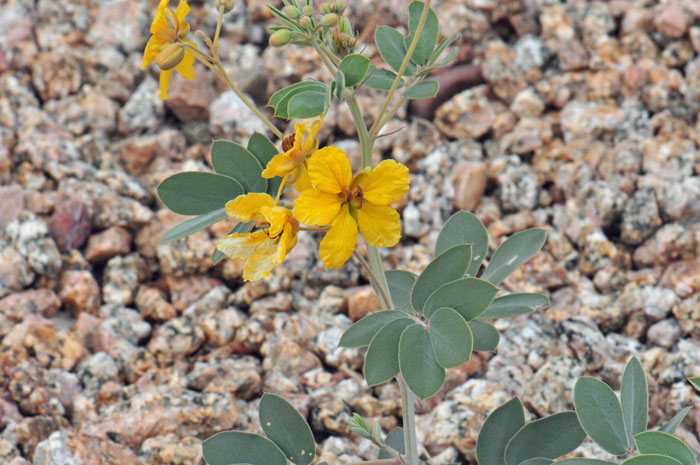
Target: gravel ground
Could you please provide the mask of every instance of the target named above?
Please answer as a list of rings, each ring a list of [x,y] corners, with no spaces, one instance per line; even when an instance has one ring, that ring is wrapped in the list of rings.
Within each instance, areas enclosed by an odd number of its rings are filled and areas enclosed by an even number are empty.
[[[343,329],[379,305],[363,272],[352,263],[339,270],[324,270],[317,253],[318,236],[304,235],[286,261],[266,281],[242,283],[242,264],[227,260],[214,266],[209,258],[216,240],[231,229],[227,221],[174,243],[159,244],[160,235],[183,218],[166,211],[154,193],[159,181],[180,170],[209,170],[208,151],[212,139],[224,138],[245,142],[254,130],[266,131],[225,85],[202,67],[194,84],[174,77],[168,101],[157,100],[157,70],[139,70],[155,2],[134,0],[3,0],[0,13],[0,462],[15,465],[200,465],[202,439],[227,428],[258,431],[257,406],[263,390],[283,394],[307,417],[318,440],[318,455],[333,465],[377,457],[369,442],[349,433],[348,420],[355,411],[389,430],[401,422],[398,386],[394,382],[368,390],[361,376],[363,351],[336,348]],[[437,77],[443,83],[440,101],[402,108],[376,145],[376,159],[391,156],[411,168],[412,187],[401,209],[405,234],[399,247],[385,251],[386,264],[418,272],[428,263],[439,226],[457,209],[471,210],[485,222],[494,246],[514,232],[538,225],[550,233],[544,250],[505,281],[509,291],[548,293],[552,308],[498,324],[503,336],[496,354],[481,354],[449,373],[443,391],[417,406],[423,445],[436,460],[473,463],[476,434],[488,412],[514,395],[521,396],[532,418],[570,408],[573,383],[582,374],[597,376],[617,387],[626,359],[637,354],[650,374],[650,425],[658,425],[686,404],[695,407],[677,434],[700,455],[700,398],[683,379],[700,373],[700,21],[699,1],[445,0],[434,2],[445,35],[461,32],[457,64]],[[265,47],[271,19],[261,0],[249,0],[227,15],[220,45],[231,76],[262,105],[273,91],[302,79],[326,77],[318,60],[307,49]],[[375,24],[405,25],[404,2],[349,2],[366,53],[377,55],[370,39]],[[322,144],[338,144],[358,163],[359,149],[347,108],[332,108],[324,123]],[[217,16],[211,4],[193,1],[192,26],[213,32]],[[378,112],[382,96],[364,90],[359,97],[369,119]]]

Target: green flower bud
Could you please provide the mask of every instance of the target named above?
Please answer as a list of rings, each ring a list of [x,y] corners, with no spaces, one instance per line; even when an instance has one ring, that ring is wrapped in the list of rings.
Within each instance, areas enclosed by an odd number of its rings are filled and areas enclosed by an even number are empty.
[[[305,16],[301,18],[299,22],[302,27],[307,28],[311,26],[311,21],[309,17],[307,16]]]
[[[288,43],[292,38],[292,32],[286,29],[282,29],[275,32],[270,36],[269,40],[269,44],[274,47],[280,47]]]
[[[329,3],[325,3],[321,5],[321,13],[323,14],[327,14],[331,12],[331,6]]]
[[[334,5],[335,6],[335,10],[338,14],[342,14],[343,13],[345,9],[345,5],[343,1],[341,0],[337,0]]]
[[[323,26],[328,27],[332,27],[338,24],[338,16],[334,13],[330,13],[323,16],[320,22]]]
[[[314,11],[313,7],[308,5],[306,5],[305,7],[304,5],[303,11],[304,15],[309,16],[313,15]]]
[[[183,60],[185,53],[185,48],[182,44],[174,43],[164,48],[158,55],[155,60],[156,64],[161,70],[166,71],[175,67]]]
[[[234,0],[216,0],[215,6],[216,6],[217,11],[222,8],[224,13],[228,13],[229,12],[233,9],[234,5]]]
[[[289,5],[288,5],[283,8],[283,13],[288,17],[291,19],[295,19],[299,17],[300,15],[298,9],[293,6]]]

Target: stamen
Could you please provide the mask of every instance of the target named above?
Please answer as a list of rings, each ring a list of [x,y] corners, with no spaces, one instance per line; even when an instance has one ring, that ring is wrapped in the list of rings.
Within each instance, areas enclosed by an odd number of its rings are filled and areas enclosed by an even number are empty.
[[[296,134],[294,133],[290,135],[283,139],[282,144],[282,150],[285,152],[289,151],[294,145]]]

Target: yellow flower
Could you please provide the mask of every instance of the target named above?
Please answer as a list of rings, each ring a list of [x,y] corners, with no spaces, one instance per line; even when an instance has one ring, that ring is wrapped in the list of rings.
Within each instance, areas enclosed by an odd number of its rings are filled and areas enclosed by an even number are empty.
[[[155,17],[150,28],[151,36],[144,51],[142,70],[155,61],[160,65],[164,62],[167,62],[169,57],[158,59],[161,53],[166,53],[170,56],[175,55],[173,46],[168,49],[169,45],[177,43],[182,45],[182,59],[175,65],[165,67],[169,69],[161,69],[160,80],[160,99],[168,99],[167,92],[173,71],[177,71],[181,76],[189,80],[194,80],[194,62],[195,56],[191,49],[187,48],[185,44],[196,47],[195,43],[184,39],[190,30],[189,24],[184,19],[191,10],[185,0],[181,0],[175,12],[168,6],[170,0],[161,0],[157,9]]]
[[[316,187],[303,191],[295,202],[294,211],[295,217],[303,223],[316,226],[332,226],[321,242],[319,251],[322,260],[329,269],[339,267],[349,259],[356,245],[358,228],[367,242],[372,246],[392,246],[399,242],[401,226],[398,212],[389,205],[399,199],[408,191],[409,181],[408,168],[392,160],[385,160],[372,170],[368,168],[353,176],[351,167],[345,153],[337,147],[326,147],[315,152],[308,162],[308,167],[311,183]]]
[[[217,248],[230,258],[237,259],[245,261],[243,276],[245,281],[261,279],[269,274],[273,268],[283,262],[288,252],[296,245],[299,226],[289,209],[275,205],[274,201],[268,194],[260,193],[250,193],[244,196],[240,196],[226,204],[226,211],[228,215],[242,222],[254,221],[259,230],[249,233],[243,233],[231,234],[218,241]]]
[[[285,152],[275,155],[268,163],[262,174],[263,178],[270,179],[279,176],[283,177],[288,176],[286,183],[294,184],[297,190],[301,192],[312,187],[309,177],[306,159],[318,149],[319,141],[315,138],[322,124],[322,118],[311,123],[300,123],[295,125],[295,134],[285,139],[282,147]],[[280,189],[285,185],[283,184]]]

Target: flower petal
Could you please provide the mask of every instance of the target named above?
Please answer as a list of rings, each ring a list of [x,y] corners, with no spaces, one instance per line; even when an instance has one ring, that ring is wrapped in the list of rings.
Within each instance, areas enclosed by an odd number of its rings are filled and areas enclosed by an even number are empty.
[[[250,193],[238,197],[226,203],[225,209],[227,214],[237,220],[243,222],[247,222],[255,219],[256,221],[264,219],[260,212],[263,207],[274,207],[274,201],[271,196],[265,193]]]
[[[160,77],[160,92],[159,99],[164,100],[168,98],[167,90],[168,90],[170,82],[172,75],[173,69],[168,70],[161,70]]]
[[[189,49],[185,48],[184,56],[180,63],[174,69],[184,78],[189,80],[193,80],[195,78],[194,67],[195,54]]]
[[[284,229],[280,238],[280,242],[284,247],[285,254],[283,258],[286,257],[286,253],[287,253],[296,245],[297,241],[297,234],[294,226],[288,222],[284,225]]]
[[[270,179],[279,176],[284,176],[290,174],[297,168],[297,164],[293,162],[287,153],[279,153],[270,160],[261,174],[263,178]]]
[[[270,245],[266,244],[270,241],[265,231],[257,231],[252,233],[248,233],[232,234],[221,239],[217,243],[217,249],[224,253],[228,257],[234,259],[244,260],[258,253],[267,251]]]
[[[374,205],[365,201],[360,209],[358,209],[358,216],[359,228],[364,238],[371,246],[378,247],[389,247],[397,244],[401,236],[400,216],[395,209],[385,205]]]
[[[144,51],[144,55],[142,63],[142,69],[144,69],[152,63],[153,63],[158,55],[162,49],[163,41],[156,36],[152,35],[147,43]]]
[[[281,234],[286,223],[292,216],[291,211],[284,207],[276,206],[274,207],[265,207],[261,208],[260,213],[270,225],[268,232],[269,237],[274,238]]]
[[[302,163],[299,167],[299,174],[295,182],[294,181],[294,186],[299,193],[304,192],[304,191],[313,187],[310,178],[308,170],[306,163]]]
[[[181,0],[178,5],[176,12],[176,16],[179,22],[182,22],[190,11],[190,7],[189,6],[185,0]]]
[[[333,222],[331,228],[325,235],[320,244],[319,253],[322,260],[328,269],[342,266],[350,257],[355,248],[357,240],[357,224],[354,218],[350,215],[348,205],[343,205],[342,209]]]
[[[339,193],[343,193],[350,183],[352,179],[352,169],[345,153],[340,148],[329,146],[331,147],[325,147],[315,152],[308,160],[308,168],[312,184],[319,189],[334,194]]]
[[[250,281],[259,280],[270,275],[270,271],[281,262],[279,260],[279,255],[275,249],[268,252],[256,254],[247,260],[244,266],[243,275],[244,281]],[[277,245],[278,241],[269,241],[275,245]]]
[[[370,172],[362,186],[363,196],[364,200],[376,205],[388,205],[400,199],[409,189],[409,171],[407,167],[392,160],[384,160]]]
[[[159,29],[164,28],[170,28],[165,14],[165,10],[168,6],[170,0],[160,0],[159,4],[157,8],[155,16],[150,29],[151,34],[155,34]]]
[[[294,206],[294,216],[301,222],[308,225],[318,226],[322,226],[331,224],[337,215],[344,201],[344,199],[336,194],[327,193],[315,188],[311,188],[302,192],[296,200]]]

